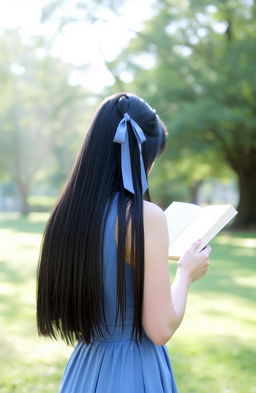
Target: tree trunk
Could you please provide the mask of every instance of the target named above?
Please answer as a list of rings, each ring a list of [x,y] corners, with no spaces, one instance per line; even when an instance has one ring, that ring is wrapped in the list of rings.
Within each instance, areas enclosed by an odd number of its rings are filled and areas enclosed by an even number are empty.
[[[202,186],[203,180],[197,180],[199,181],[194,181],[188,185],[188,187],[192,203],[197,204],[198,204],[199,196],[199,191],[201,184]]]
[[[237,210],[238,210],[238,214],[236,219],[234,223],[234,227],[239,228],[244,228],[248,229],[252,228],[256,228],[256,168],[250,168],[250,170],[244,171],[246,170],[241,170],[237,173],[238,177],[238,182],[240,195],[239,202]]]
[[[28,199],[28,190],[29,188],[21,182],[18,182],[19,193],[20,197],[20,212],[23,216],[27,216],[29,212]]]

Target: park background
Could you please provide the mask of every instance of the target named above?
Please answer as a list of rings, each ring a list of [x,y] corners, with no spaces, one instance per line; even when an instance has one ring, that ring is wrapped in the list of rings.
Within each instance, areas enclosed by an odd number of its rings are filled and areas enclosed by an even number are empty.
[[[118,91],[130,91],[142,96],[156,110],[167,126],[169,133],[166,149],[150,173],[149,182],[152,201],[165,208],[174,200],[198,203],[232,203],[239,212],[232,225],[214,240],[210,269],[206,277],[192,284],[185,317],[182,325],[167,345],[180,393],[256,393],[256,318],[255,314],[256,212],[256,2],[252,0],[179,0],[126,0],[54,0],[10,0],[0,4],[0,273],[1,280],[0,291],[0,393],[31,392],[45,393],[56,392],[67,360],[72,350],[61,343],[37,337],[35,322],[35,282],[37,261],[42,233],[49,213],[68,176],[93,114],[104,97]],[[176,261],[170,262],[170,279],[174,277]]]

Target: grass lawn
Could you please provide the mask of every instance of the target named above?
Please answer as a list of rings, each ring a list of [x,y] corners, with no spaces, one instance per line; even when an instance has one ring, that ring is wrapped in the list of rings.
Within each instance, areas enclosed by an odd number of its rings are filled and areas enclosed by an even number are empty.
[[[179,329],[167,345],[178,387],[180,393],[256,393],[256,314],[255,310],[256,256],[256,233],[227,233],[223,232],[212,244],[213,249],[210,267],[207,276],[191,285],[185,317]],[[15,214],[0,215],[0,274],[1,278],[0,293],[0,393],[53,393],[58,391],[58,386],[67,360],[72,349],[59,342],[55,342],[37,337],[35,322],[35,274],[41,235],[47,216],[45,213],[32,213],[28,219],[19,217]],[[170,266],[170,273],[172,278],[175,271],[175,261]]]

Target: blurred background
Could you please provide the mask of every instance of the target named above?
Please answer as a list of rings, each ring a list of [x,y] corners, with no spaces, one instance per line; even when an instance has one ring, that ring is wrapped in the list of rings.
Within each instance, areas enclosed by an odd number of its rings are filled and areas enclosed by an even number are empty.
[[[35,285],[36,267],[42,232],[51,209],[65,182],[98,104],[108,95],[121,91],[128,91],[140,95],[156,110],[167,126],[169,134],[166,150],[156,162],[149,176],[149,182],[152,201],[165,208],[174,200],[203,204],[214,203],[232,203],[239,212],[229,228],[221,233],[213,242],[212,262],[207,276],[192,285],[185,318],[179,330],[168,344],[168,348],[179,388],[181,393],[231,393],[256,393],[256,319],[255,315],[256,205],[256,0],[140,0],[23,0],[0,1],[0,274],[0,359],[1,363],[0,392],[37,392],[41,393],[56,392],[64,367],[72,348],[37,337],[35,323]],[[170,262],[170,279],[175,275],[175,262]]]

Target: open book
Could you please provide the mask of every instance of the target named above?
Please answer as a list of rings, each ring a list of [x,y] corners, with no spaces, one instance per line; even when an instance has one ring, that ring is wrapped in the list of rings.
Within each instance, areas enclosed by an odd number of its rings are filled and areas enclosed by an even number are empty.
[[[221,205],[211,205],[203,207],[190,203],[178,202],[174,202],[164,211],[167,217],[169,237],[169,259],[179,259],[198,237],[202,239],[200,250],[200,252],[224,226],[238,213],[233,206],[229,204]]]

